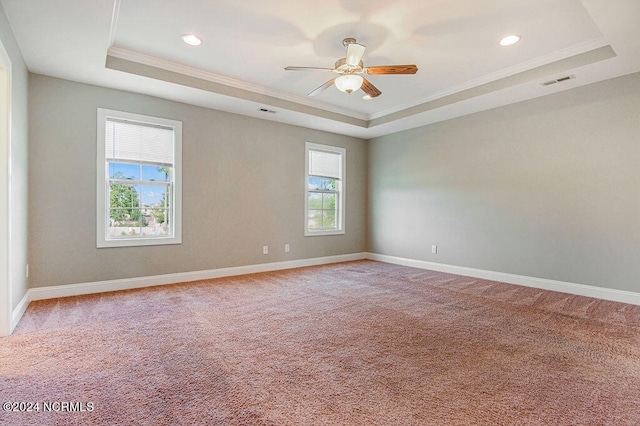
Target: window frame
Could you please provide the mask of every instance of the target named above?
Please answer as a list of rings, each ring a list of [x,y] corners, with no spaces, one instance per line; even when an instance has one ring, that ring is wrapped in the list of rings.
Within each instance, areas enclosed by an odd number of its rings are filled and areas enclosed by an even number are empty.
[[[304,201],[305,205],[304,210],[304,236],[345,235],[346,190],[346,149],[341,147],[332,146],[308,142],[305,142],[305,177],[304,182],[305,188],[304,195],[305,193]],[[308,216],[309,210],[309,178],[315,176],[310,174],[310,151],[322,151],[340,155],[340,178],[337,179],[338,187],[336,190],[337,197],[336,202],[337,206],[336,213],[336,229],[310,229]]]
[[[97,229],[96,236],[96,248],[148,246],[178,244],[182,244],[182,122],[180,121],[108,109],[97,108],[97,190],[96,205],[97,209],[96,224]],[[118,120],[173,128],[174,138],[174,156],[173,171],[169,186],[172,197],[169,213],[173,220],[173,235],[165,236],[141,236],[129,238],[122,238],[112,239],[108,238],[108,229],[110,217],[110,205],[108,185],[110,180],[109,175],[109,168],[106,155],[106,121],[111,118]]]

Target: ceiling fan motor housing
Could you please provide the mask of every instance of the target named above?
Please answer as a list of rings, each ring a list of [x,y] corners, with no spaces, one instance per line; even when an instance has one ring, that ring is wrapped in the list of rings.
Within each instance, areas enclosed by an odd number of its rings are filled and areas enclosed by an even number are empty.
[[[342,58],[335,62],[335,71],[341,74],[346,74],[363,73],[363,62],[361,60],[357,66],[353,66],[346,63],[346,58]]]
[[[348,37],[343,40],[343,46],[346,48],[350,44],[358,43],[357,42],[355,38]]]

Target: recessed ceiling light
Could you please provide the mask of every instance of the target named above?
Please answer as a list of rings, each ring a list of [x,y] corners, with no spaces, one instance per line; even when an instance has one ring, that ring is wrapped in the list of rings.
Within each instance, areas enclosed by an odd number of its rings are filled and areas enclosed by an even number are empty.
[[[518,35],[508,35],[501,40],[500,43],[501,46],[510,46],[520,41],[521,37]]]
[[[198,46],[203,42],[200,38],[195,35],[191,34],[185,34],[181,36],[181,37],[184,42],[192,46]]]

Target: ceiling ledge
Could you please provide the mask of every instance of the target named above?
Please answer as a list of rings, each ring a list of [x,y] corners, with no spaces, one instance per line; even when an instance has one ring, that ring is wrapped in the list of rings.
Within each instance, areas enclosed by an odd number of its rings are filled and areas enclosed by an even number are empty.
[[[106,67],[115,70],[210,92],[217,94],[286,110],[363,129],[371,129],[437,109],[466,101],[533,81],[616,57],[616,53],[609,44],[597,48],[558,60],[452,93],[371,119],[363,116],[354,117],[352,113],[332,111],[296,96],[284,96],[279,93],[269,93],[267,89],[234,80],[190,67],[116,47],[109,49],[106,60]]]
[[[546,64],[505,77],[447,95],[430,101],[373,119],[369,121],[369,128],[388,123],[449,105],[461,102],[532,81],[540,79],[562,72],[568,71],[598,62],[616,57],[616,53],[609,44],[592,50]]]
[[[365,122],[371,118],[367,115],[319,102],[313,99],[294,95],[274,90],[258,85],[216,74],[209,71],[134,51],[117,46],[111,46],[107,54],[106,67],[112,69],[148,77],[143,71],[145,67],[174,72],[179,75],[193,78],[216,84],[208,84],[204,90],[223,95],[231,96],[241,99],[246,99],[249,93],[260,95],[260,99],[256,101],[255,96],[251,96],[250,100],[263,103],[265,99],[276,99],[296,105],[298,110],[301,106],[311,107],[315,110],[322,110],[357,119]],[[159,80],[169,81],[191,87],[195,87],[177,81],[161,79]],[[270,105],[279,106],[274,104]]]

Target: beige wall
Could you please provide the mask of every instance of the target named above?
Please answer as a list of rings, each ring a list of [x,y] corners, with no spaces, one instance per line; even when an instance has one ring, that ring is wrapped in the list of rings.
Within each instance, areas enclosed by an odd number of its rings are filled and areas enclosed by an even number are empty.
[[[191,271],[368,251],[395,256],[637,292],[640,273],[640,196],[640,119],[640,73],[376,139],[366,143],[361,140],[43,76],[30,75],[30,235],[31,287],[35,287]],[[95,249],[95,111],[97,106],[182,120],[184,128],[184,171],[183,244],[177,246]],[[347,147],[347,232],[345,236],[303,237],[303,159],[305,141]],[[270,246],[270,255],[261,255],[262,244]],[[293,251],[285,255],[281,246],[290,243]],[[431,244],[438,244],[438,254],[431,254]]]
[[[367,146],[363,140],[183,104],[146,96],[31,74],[29,88],[30,140],[30,195],[29,202],[31,287],[38,287],[192,271],[363,252],[366,248],[367,207],[366,192]],[[183,124],[183,243],[179,245],[96,249],[96,111],[98,107],[181,120]],[[347,148],[346,235],[304,238],[304,148],[307,141]],[[270,254],[262,255],[262,245],[270,245]],[[284,253],[284,243],[291,244],[291,253]]]
[[[640,73],[376,139],[369,142],[369,251],[407,258],[624,290],[640,293]],[[438,244],[438,254],[430,253],[433,244]]]
[[[28,133],[27,104],[28,96],[27,92],[28,72],[12,31],[6,19],[4,11],[0,5],[0,39],[11,61],[11,133],[9,165],[11,172],[9,187],[9,199],[8,208],[11,220],[10,228],[11,238],[9,247],[10,255],[9,269],[11,289],[11,311],[15,309],[28,290],[28,281],[25,274],[27,260],[28,224],[27,220],[28,192],[28,148],[27,137]]]

